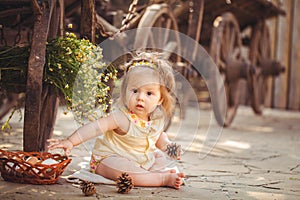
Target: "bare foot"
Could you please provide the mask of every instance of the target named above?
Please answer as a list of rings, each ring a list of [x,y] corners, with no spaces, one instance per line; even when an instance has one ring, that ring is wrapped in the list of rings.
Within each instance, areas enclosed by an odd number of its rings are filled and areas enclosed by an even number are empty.
[[[185,174],[183,173],[169,173],[165,174],[163,181],[163,186],[167,186],[172,187],[176,189],[179,189],[183,182],[183,180],[182,180],[185,176]]]

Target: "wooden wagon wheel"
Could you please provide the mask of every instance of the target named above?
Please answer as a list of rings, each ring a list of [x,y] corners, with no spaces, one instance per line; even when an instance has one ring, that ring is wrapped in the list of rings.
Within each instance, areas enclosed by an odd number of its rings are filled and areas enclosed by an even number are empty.
[[[167,4],[153,4],[148,7],[142,17],[138,25],[134,43],[134,49],[144,48],[149,49],[155,49],[155,51],[161,51],[164,53],[164,57],[175,63],[179,63],[181,60],[180,54],[181,48],[181,44],[178,29],[177,22],[170,9]],[[168,128],[170,124],[170,120],[166,125],[165,129],[169,129]],[[148,27],[158,27],[153,29]],[[147,27],[144,29],[142,28]]]
[[[166,58],[170,59],[175,62],[181,61],[179,56],[180,50],[180,38],[179,38],[177,22],[170,9],[167,4],[153,4],[147,8],[140,21],[138,25],[134,43],[134,49],[143,48],[156,48],[156,50],[164,50],[165,56]],[[141,29],[144,27],[158,27],[164,29],[152,29],[154,30],[148,29]],[[176,51],[177,55],[171,54]],[[167,31],[169,30],[174,30],[171,32]]]
[[[239,104],[240,92],[240,71],[238,67],[234,64],[241,60],[241,51],[242,43],[241,39],[239,26],[237,21],[233,14],[228,12],[220,16],[215,19],[212,34],[210,52],[211,56],[218,68],[224,80],[217,80],[213,70],[211,70],[210,77],[210,82],[214,89],[210,92],[211,98],[215,98],[214,101],[217,102],[213,104],[213,108],[216,119],[219,125],[224,126],[229,126],[233,120],[236,114],[237,109]],[[219,100],[222,95],[226,95],[226,103]],[[222,84],[224,84],[226,94],[223,94],[221,90]]]
[[[252,33],[250,47],[249,58],[255,69],[252,74],[252,75],[248,81],[248,85],[251,99],[251,105],[253,109],[256,114],[261,114],[262,112],[266,94],[268,89],[267,86],[267,76],[264,75],[262,66],[264,65],[266,61],[270,60],[271,56],[270,36],[268,28],[264,21],[260,21],[262,22],[257,23],[255,27],[253,28]]]

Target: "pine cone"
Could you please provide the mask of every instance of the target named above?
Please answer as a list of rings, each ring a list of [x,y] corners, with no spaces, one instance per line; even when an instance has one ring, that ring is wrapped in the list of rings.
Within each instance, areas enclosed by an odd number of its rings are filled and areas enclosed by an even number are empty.
[[[168,144],[166,150],[167,155],[171,158],[173,159],[177,159],[181,154],[181,145],[177,145],[176,143],[170,143],[172,144]]]
[[[132,179],[125,171],[121,176],[120,175],[116,181],[117,186],[119,194],[120,193],[127,193],[134,187]]]
[[[81,188],[83,193],[84,193],[85,196],[90,196],[96,193],[96,188],[94,184],[94,183],[87,181],[83,181],[81,184]]]

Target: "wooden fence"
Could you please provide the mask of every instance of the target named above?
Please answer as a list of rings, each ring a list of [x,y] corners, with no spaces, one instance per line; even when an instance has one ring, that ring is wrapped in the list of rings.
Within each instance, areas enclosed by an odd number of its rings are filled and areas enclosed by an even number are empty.
[[[285,67],[285,73],[280,74],[277,78],[272,78],[268,81],[268,85],[271,90],[270,91],[267,96],[266,107],[300,111],[300,40],[300,0],[272,0],[275,4],[282,7],[286,12],[286,16],[280,16],[276,18],[269,20],[268,23],[270,29],[271,39],[272,53],[274,58],[282,63]]]

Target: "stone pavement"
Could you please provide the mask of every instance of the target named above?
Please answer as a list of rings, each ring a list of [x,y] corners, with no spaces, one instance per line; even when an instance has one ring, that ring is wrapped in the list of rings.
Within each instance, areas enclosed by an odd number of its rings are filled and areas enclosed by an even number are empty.
[[[78,170],[88,162],[93,140],[75,148],[72,153],[72,161],[57,184],[51,185],[34,185],[10,183],[0,179],[0,199],[101,199],[233,199],[261,199],[265,200],[300,199],[300,112],[291,112],[268,109],[264,109],[264,114],[260,116],[255,115],[249,107],[240,106],[236,118],[231,126],[222,130],[215,122],[211,109],[202,107],[199,113],[193,108],[188,109],[184,120],[175,119],[168,131],[171,138],[183,146],[183,155],[181,160],[171,164],[176,166],[186,174],[185,185],[178,190],[162,187],[158,188],[144,187],[136,187],[127,194],[117,194],[115,186],[96,184],[98,196],[84,197],[80,189],[65,181],[64,176]],[[15,116],[12,124],[13,130],[10,134],[0,133],[0,148],[8,150],[22,150],[22,123],[18,122],[19,117]],[[60,109],[55,130],[55,138],[68,136],[76,127],[71,115],[63,115]]]

